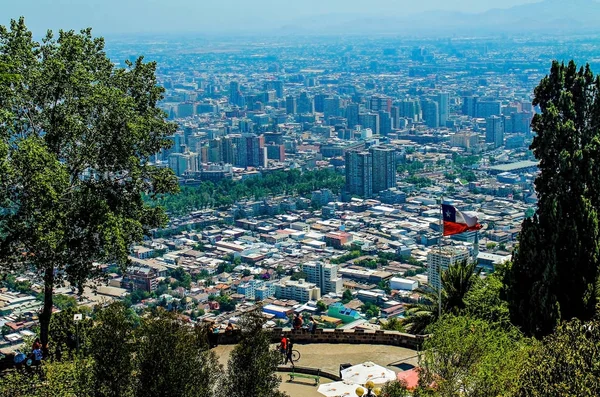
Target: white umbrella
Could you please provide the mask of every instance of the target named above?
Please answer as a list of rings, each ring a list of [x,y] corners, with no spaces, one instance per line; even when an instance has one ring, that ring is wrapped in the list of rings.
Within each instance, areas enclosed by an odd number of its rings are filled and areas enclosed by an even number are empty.
[[[334,382],[320,385],[317,391],[327,397],[357,397],[355,391],[360,385],[354,383],[349,381],[337,381],[339,382]]]
[[[358,384],[364,385],[366,382],[371,381],[376,384],[383,384],[395,380],[397,376],[395,372],[379,365],[377,365],[371,362],[366,362],[361,364],[355,365],[346,369],[342,370],[341,375],[342,375],[342,379],[351,381]]]

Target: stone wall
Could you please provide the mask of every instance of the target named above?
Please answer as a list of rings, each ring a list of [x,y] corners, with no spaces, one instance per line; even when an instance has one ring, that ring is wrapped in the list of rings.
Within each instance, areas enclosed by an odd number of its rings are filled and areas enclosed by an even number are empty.
[[[354,344],[373,344],[397,346],[415,350],[420,349],[427,336],[406,334],[396,331],[386,331],[380,330],[374,331],[362,330],[318,329],[313,335],[307,329],[297,330],[292,330],[288,328],[272,328],[272,343],[278,343],[281,338],[281,333],[291,338],[294,343],[302,344],[315,343],[322,343],[333,344],[337,343]],[[239,332],[237,330],[230,335],[219,334],[219,344],[234,344],[238,342],[239,338]]]

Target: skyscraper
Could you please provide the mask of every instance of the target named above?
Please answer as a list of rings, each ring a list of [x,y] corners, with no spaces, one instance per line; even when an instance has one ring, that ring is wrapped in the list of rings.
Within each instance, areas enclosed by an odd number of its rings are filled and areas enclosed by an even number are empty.
[[[383,110],[380,110],[378,114],[379,114],[379,133],[382,135],[386,136],[391,132],[392,126],[392,121],[391,117],[389,113]]]
[[[373,194],[396,186],[396,168],[395,149],[383,146],[374,146],[369,149],[372,156],[372,184]]]
[[[297,101],[295,97],[290,95],[289,94],[286,98],[286,113],[290,115],[292,115],[296,114],[297,110]]]
[[[439,119],[440,125],[445,127],[449,116],[449,93],[445,92],[440,92],[437,97],[437,101],[439,106],[440,121]]]
[[[495,148],[500,147],[504,145],[504,130],[503,121],[501,117],[497,116],[492,116],[486,119],[486,143],[493,143]]]
[[[373,192],[373,169],[372,156],[370,152],[348,151],[345,155],[346,190],[350,194],[356,195],[367,198],[372,196]]]
[[[465,116],[466,115],[473,117],[477,117],[477,107],[478,99],[480,99],[476,96],[466,96],[468,97],[463,97],[462,112]]]
[[[339,116],[341,100],[337,95],[336,97],[326,98],[323,99],[323,110],[324,116],[326,120],[330,117],[335,117]],[[315,101],[315,110],[316,108],[316,99]]]
[[[368,113],[359,113],[359,123],[364,129],[368,128],[372,130],[373,134],[380,134],[379,127],[379,114],[370,112]]]
[[[387,112],[391,112],[392,101],[391,98],[381,95],[375,95],[370,98],[370,110],[374,112],[378,112],[382,110]]]
[[[358,125],[359,125],[359,115],[360,105],[355,103],[351,103],[347,105],[346,110],[346,116],[348,127],[352,129],[353,128]]]
[[[309,97],[307,93],[306,92],[302,92],[297,100],[297,112],[301,114],[305,114],[306,113],[311,114],[315,112],[314,103],[314,102],[313,98]]]
[[[438,128],[440,124],[440,117],[439,106],[437,102],[431,100],[427,100],[422,103],[423,113],[423,118],[427,126],[431,128]]]

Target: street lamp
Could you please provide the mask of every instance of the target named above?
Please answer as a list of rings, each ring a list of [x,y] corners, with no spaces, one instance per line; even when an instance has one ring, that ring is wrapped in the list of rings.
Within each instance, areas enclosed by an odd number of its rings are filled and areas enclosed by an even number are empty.
[[[367,389],[367,391],[361,387],[358,387],[355,392],[360,397],[364,396],[367,397],[380,396],[381,392],[381,390],[379,387],[375,387],[374,383],[372,381],[368,381],[365,385]]]

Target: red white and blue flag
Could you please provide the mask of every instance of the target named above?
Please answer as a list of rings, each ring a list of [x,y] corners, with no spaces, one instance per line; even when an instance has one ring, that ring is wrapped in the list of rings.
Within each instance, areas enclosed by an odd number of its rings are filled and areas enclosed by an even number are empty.
[[[479,224],[477,214],[473,212],[462,212],[450,205],[442,204],[443,222],[443,235],[448,236],[462,233],[469,231],[478,230],[482,228],[482,224]]]

